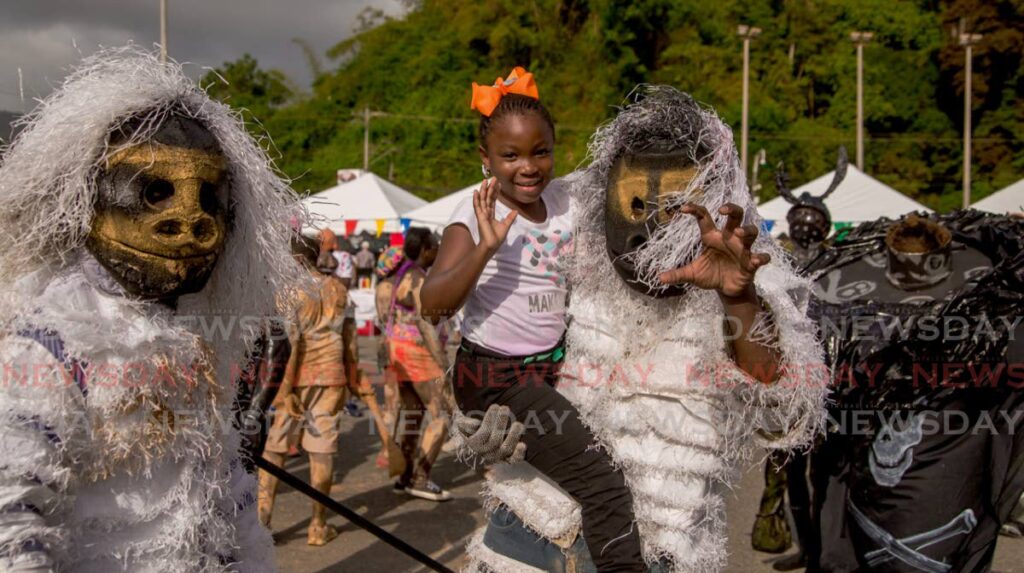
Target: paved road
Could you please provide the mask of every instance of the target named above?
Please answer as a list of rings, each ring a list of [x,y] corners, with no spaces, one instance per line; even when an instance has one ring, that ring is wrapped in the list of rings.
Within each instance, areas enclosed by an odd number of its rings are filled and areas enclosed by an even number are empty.
[[[433,479],[453,492],[455,500],[441,504],[393,494],[387,474],[373,465],[381,445],[367,414],[364,418],[344,417],[332,497],[456,571],[464,564],[464,547],[469,537],[485,520],[479,494],[483,470],[471,468],[444,453],[433,471]],[[304,496],[282,484],[272,525],[277,543],[277,560],[280,570],[289,573],[399,573],[426,570],[401,553],[336,515],[328,521],[340,530],[340,536],[325,547],[313,548],[305,544],[311,505]],[[779,557],[750,550],[750,530],[761,492],[761,468],[749,467],[728,500],[730,572],[768,573],[772,571],[770,563]],[[1001,573],[1024,572],[1024,541],[1000,538],[994,570]],[[287,469],[308,480],[308,463],[301,457],[287,461]],[[367,359],[373,354],[368,344],[362,350]]]

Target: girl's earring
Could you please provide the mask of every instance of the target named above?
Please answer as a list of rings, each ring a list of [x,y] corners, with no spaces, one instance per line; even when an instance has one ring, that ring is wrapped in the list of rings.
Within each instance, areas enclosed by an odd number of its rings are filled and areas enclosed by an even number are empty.
[[[486,165],[482,164],[481,167],[482,173],[485,179],[491,177],[492,175],[490,171],[487,167]]]

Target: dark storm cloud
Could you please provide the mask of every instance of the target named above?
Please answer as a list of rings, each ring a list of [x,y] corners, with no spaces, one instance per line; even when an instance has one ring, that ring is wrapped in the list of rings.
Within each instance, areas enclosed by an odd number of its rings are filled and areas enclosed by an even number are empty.
[[[177,60],[194,64],[188,68],[193,77],[201,74],[203,66],[217,66],[249,52],[265,67],[280,69],[301,86],[308,86],[311,76],[303,52],[291,39],[303,38],[322,56],[326,49],[351,35],[361,11],[368,7],[378,8],[391,15],[400,15],[403,9],[401,0],[168,0],[168,43],[170,55]],[[101,46],[117,46],[132,42],[148,48],[159,41],[159,0],[0,0],[0,110],[29,111],[34,105],[33,98],[43,97],[59,84],[71,66]],[[23,73],[25,104],[19,97],[18,67]]]

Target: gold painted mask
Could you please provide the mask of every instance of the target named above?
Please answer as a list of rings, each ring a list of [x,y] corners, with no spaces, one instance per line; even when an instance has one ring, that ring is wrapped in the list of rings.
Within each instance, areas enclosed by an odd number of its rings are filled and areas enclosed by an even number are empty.
[[[181,295],[200,291],[209,279],[227,238],[225,158],[219,151],[159,143],[154,140],[118,151],[109,158],[97,181],[100,197],[86,247],[129,293],[147,299],[172,300]]]
[[[633,289],[654,297],[676,296],[686,291],[685,285],[651,289],[638,280],[637,272],[627,256],[643,247],[657,227],[668,223],[676,214],[678,196],[686,191],[690,181],[697,175],[697,167],[683,153],[644,153],[621,156],[613,166],[606,191],[605,226],[607,251],[613,266],[621,278]]]

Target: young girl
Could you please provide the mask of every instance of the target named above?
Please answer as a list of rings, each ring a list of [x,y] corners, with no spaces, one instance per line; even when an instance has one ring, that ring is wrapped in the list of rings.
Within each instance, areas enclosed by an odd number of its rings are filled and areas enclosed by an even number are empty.
[[[645,571],[639,537],[634,521],[632,497],[621,474],[603,451],[593,447],[596,442],[572,405],[554,387],[563,350],[567,289],[558,258],[570,248],[573,227],[568,194],[561,179],[552,181],[554,128],[550,114],[540,102],[532,75],[517,67],[508,78],[492,87],[474,86],[473,108],[481,112],[479,152],[487,179],[473,197],[459,205],[444,232],[437,259],[421,290],[422,311],[428,316],[448,316],[463,308],[462,344],[457,354],[453,384],[456,401],[463,412],[482,412],[494,404],[507,406],[518,420],[540,420],[523,434],[527,461],[551,478],[582,505],[583,533],[599,572]]]

